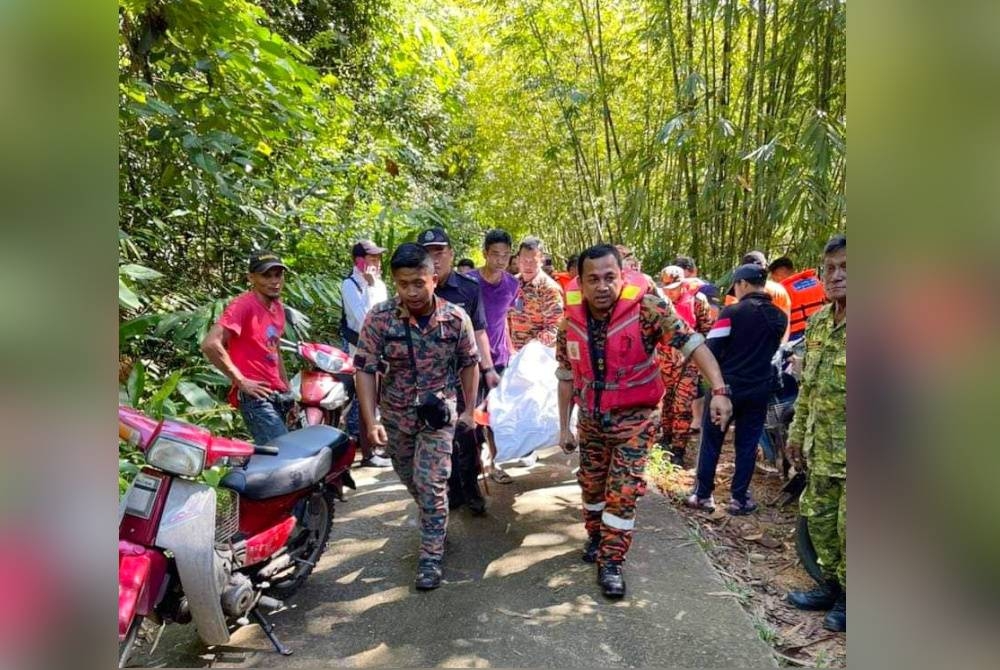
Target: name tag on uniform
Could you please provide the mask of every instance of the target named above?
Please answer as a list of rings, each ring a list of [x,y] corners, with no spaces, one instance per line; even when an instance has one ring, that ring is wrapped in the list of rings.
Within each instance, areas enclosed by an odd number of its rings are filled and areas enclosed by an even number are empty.
[[[579,343],[575,341],[567,341],[567,354],[570,360],[574,360],[577,361],[581,360],[580,352]]]

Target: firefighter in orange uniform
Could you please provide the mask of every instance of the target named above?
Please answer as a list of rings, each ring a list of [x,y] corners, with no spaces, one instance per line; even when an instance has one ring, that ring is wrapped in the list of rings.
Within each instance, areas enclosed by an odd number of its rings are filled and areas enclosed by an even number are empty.
[[[664,390],[656,355],[656,345],[663,341],[693,359],[712,386],[711,416],[714,422],[723,427],[731,416],[731,403],[717,361],[704,344],[704,338],[682,320],[668,303],[624,275],[621,256],[614,246],[598,245],[583,251],[578,262],[579,275],[567,294],[566,314],[559,325],[556,346],[561,448],[568,454],[580,446],[578,481],[582,490],[583,514],[588,537],[582,560],[598,564],[597,580],[605,596],[618,599],[626,594],[622,568],[635,525],[635,507],[648,455],[659,425],[659,406]],[[579,407],[577,436],[569,430],[569,419],[574,403]]]

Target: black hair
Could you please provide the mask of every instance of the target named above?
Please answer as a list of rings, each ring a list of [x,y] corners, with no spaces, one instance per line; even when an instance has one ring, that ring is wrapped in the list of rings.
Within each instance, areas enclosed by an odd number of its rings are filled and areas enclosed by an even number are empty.
[[[553,260],[550,254],[544,254],[543,259],[543,265],[547,265],[549,266],[553,265]]]
[[[457,263],[457,267],[463,267],[475,268],[475,264],[474,261],[468,258],[461,258]]]
[[[598,244],[590,247],[582,252],[577,259],[577,270],[579,275],[583,276],[583,266],[586,259],[596,260],[608,256],[613,256],[616,260],[619,269],[623,268],[621,255],[615,246],[608,244]]]
[[[794,271],[794,265],[791,259],[786,256],[781,256],[770,263],[767,269],[769,272],[773,272],[777,269],[781,268],[785,268],[791,271]]]
[[[847,244],[846,235],[841,234],[837,234],[830,239],[825,246],[824,251],[824,256],[832,254],[842,249],[846,249]]]
[[[424,247],[413,243],[403,243],[394,252],[390,260],[390,270],[394,272],[399,269],[407,268],[414,269],[427,269],[430,273],[434,274],[434,263],[432,258]]]
[[[538,237],[532,236],[528,236],[521,241],[518,248],[518,254],[522,250],[526,249],[531,251],[538,250],[544,253],[544,249],[542,241]]]
[[[566,265],[566,271],[570,271],[573,267],[577,266],[578,259],[579,255],[577,254],[572,254],[567,258]]]
[[[500,243],[505,244],[509,247],[513,247],[513,242],[511,236],[507,231],[500,229],[493,229],[486,233],[483,246],[484,250],[494,244]]]
[[[686,271],[693,271],[697,268],[694,259],[689,256],[677,255],[671,265],[677,266]]]
[[[754,250],[749,252],[744,255],[741,261],[741,264],[752,264],[757,265],[765,269],[767,265],[766,255],[763,252]]]

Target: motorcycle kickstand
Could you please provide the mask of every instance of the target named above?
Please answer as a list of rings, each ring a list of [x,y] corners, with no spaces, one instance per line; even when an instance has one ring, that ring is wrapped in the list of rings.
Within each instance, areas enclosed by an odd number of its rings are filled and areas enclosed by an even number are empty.
[[[257,620],[266,636],[278,652],[282,655],[286,656],[290,655],[294,652],[283,645],[273,632],[274,625],[260,611],[256,606],[251,612],[251,615]]]

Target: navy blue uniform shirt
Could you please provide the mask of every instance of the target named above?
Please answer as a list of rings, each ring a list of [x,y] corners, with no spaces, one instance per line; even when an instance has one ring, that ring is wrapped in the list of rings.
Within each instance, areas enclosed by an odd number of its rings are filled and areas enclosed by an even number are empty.
[[[474,331],[486,330],[486,322],[479,283],[475,279],[461,274],[453,270],[445,281],[439,283],[435,291],[436,295],[464,309],[470,317]]]

